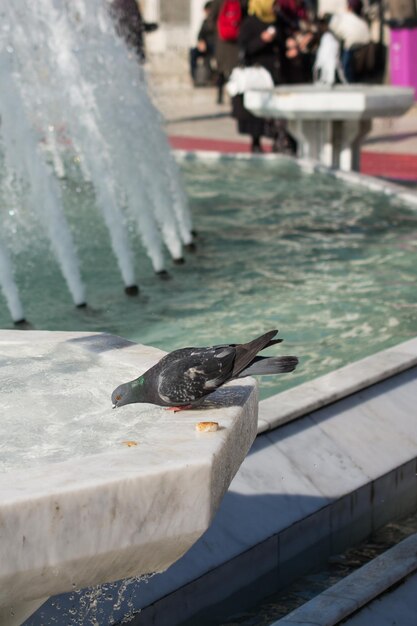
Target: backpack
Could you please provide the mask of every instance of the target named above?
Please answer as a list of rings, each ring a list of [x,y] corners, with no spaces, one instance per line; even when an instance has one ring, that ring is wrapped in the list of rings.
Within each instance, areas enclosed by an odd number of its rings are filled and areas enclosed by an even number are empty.
[[[224,0],[224,1],[220,10],[217,22],[217,28],[220,39],[224,41],[230,41],[232,42],[237,40],[239,32],[239,28],[242,18],[242,9],[240,0]]]

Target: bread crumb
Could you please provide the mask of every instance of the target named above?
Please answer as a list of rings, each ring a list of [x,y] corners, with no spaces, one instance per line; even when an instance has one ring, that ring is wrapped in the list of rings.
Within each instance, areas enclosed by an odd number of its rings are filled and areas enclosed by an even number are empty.
[[[200,432],[213,432],[218,430],[219,426],[220,425],[216,422],[200,422],[196,424],[196,430]]]
[[[134,441],[123,441],[122,444],[128,447],[133,447],[138,445],[138,442]]]

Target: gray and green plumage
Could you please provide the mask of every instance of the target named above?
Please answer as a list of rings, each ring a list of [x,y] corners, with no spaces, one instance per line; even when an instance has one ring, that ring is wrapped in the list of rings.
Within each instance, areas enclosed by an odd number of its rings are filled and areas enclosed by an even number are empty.
[[[136,379],[118,386],[112,393],[112,400],[114,408],[133,403],[148,403],[168,407],[187,407],[199,403],[203,398],[231,380],[248,376],[292,372],[298,364],[298,358],[293,356],[269,357],[257,356],[258,352],[282,341],[282,339],[273,339],[278,331],[272,330],[267,333],[245,344],[228,344],[199,348],[188,347],[176,350],[168,354],[152,367]]]

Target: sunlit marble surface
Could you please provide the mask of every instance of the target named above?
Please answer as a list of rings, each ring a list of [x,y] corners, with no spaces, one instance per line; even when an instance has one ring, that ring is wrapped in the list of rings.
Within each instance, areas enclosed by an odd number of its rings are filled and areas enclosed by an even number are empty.
[[[360,160],[360,146],[366,134],[370,131],[372,118],[400,116],[414,104],[414,94],[412,89],[387,85],[372,85],[356,84],[330,86],[315,84],[313,85],[282,85],[270,90],[247,91],[244,95],[244,106],[254,114],[261,117],[287,119],[289,132],[297,139],[297,157],[316,159],[325,166],[344,171],[359,170]]]
[[[359,84],[327,86],[316,84],[304,85],[284,85],[276,87],[270,91],[250,91],[245,94],[245,106],[254,113],[261,116],[291,119],[327,120],[364,119],[399,116],[406,112],[414,102],[414,92],[412,88],[395,87],[388,85],[369,85]]]
[[[0,404],[0,607],[18,605],[22,602],[107,581],[164,570],[187,550],[207,528],[223,496],[256,436],[257,390],[252,378],[232,383],[217,391],[200,409],[175,414],[150,405],[132,405],[113,411],[109,395],[116,385],[139,375],[164,355],[161,351],[104,334],[22,331],[0,331],[0,367],[2,392]],[[197,433],[195,423],[208,420],[220,422],[220,429],[213,433]]]
[[[183,558],[162,574],[128,591],[136,610],[142,609],[139,619],[132,621],[132,626],[169,626],[191,618],[199,610],[205,614],[229,597],[236,599],[230,614],[254,600],[254,593],[262,597],[291,581],[297,572],[359,541],[388,521],[409,513],[417,507],[417,423],[415,407],[417,400],[417,367],[412,367],[389,378],[273,430],[258,436],[232,483],[210,528]],[[307,396],[306,383],[298,387],[300,396]],[[32,626],[40,626],[41,621],[34,621]]]

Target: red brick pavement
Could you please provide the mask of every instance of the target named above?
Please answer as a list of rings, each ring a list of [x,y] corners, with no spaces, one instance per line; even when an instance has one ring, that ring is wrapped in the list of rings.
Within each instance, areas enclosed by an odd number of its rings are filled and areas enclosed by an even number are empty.
[[[384,153],[362,150],[361,155],[360,171],[365,174],[398,180],[409,181],[413,181],[417,182],[417,154]]]

